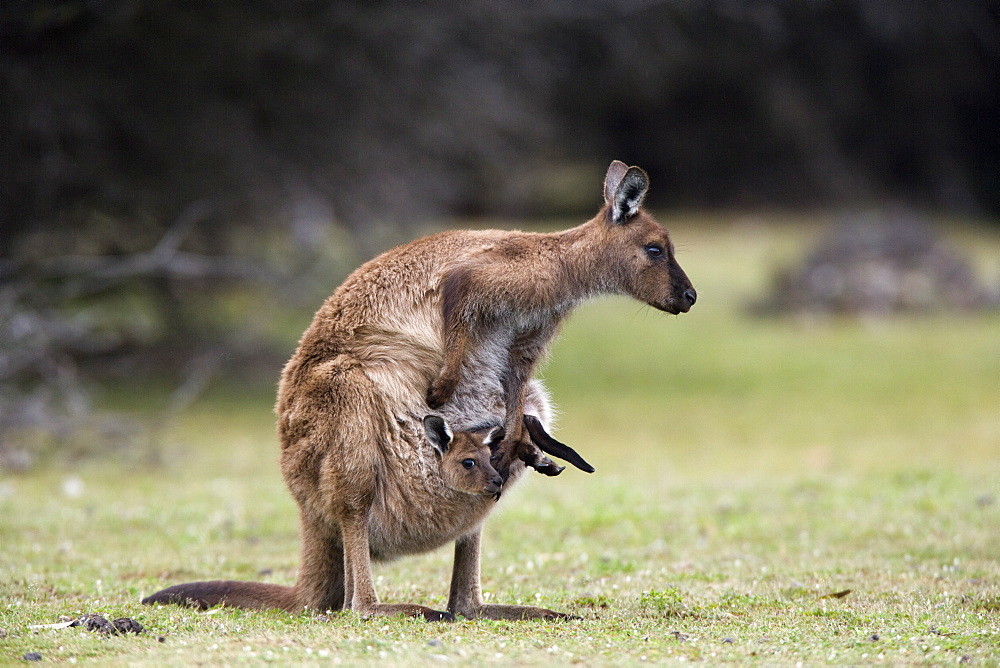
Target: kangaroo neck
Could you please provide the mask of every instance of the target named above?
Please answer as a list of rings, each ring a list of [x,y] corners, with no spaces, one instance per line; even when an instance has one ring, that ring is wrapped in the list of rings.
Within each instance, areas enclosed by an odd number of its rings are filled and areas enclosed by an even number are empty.
[[[593,219],[576,227],[554,234],[559,249],[558,258],[559,267],[572,298],[578,301],[605,294],[616,294],[620,292],[619,282],[607,258],[608,251],[602,230],[601,213]]]

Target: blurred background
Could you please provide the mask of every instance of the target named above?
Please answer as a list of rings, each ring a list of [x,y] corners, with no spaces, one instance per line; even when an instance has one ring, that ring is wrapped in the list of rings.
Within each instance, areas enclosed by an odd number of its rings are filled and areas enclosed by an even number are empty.
[[[483,225],[546,229],[576,225],[599,208],[601,179],[612,158],[645,167],[653,183],[648,205],[670,226],[702,299],[690,319],[714,302],[731,308],[719,331],[750,318],[824,317],[869,319],[930,311],[956,318],[997,310],[996,242],[1000,212],[1000,8],[989,0],[810,0],[535,0],[531,2],[291,1],[165,3],[151,0],[5,0],[0,15],[0,471],[25,471],[52,455],[155,452],[155,432],[217,381],[270,397],[280,369],[314,310],[351,269],[381,250],[438,228]],[[139,425],[102,407],[134,405],[155,411]],[[732,291],[734,258],[756,262]],[[553,380],[579,385],[556,360]],[[957,220],[965,245],[944,240]]]

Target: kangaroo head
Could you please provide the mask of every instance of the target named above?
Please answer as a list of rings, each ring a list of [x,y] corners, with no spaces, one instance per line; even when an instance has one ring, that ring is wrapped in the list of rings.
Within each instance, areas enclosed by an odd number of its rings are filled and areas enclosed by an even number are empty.
[[[601,241],[607,257],[615,259],[609,279],[621,291],[660,310],[675,314],[689,311],[696,300],[697,294],[685,273],[675,259],[674,248],[666,229],[641,207],[650,186],[646,172],[635,166],[630,167],[616,160],[609,166],[604,185],[605,207],[599,217]]]
[[[423,421],[427,438],[441,457],[440,468],[442,479],[449,488],[467,494],[499,497],[502,488],[503,480],[490,461],[493,451],[503,439],[505,430],[501,427],[495,427],[486,432],[460,432],[455,435],[440,416],[428,415]]]

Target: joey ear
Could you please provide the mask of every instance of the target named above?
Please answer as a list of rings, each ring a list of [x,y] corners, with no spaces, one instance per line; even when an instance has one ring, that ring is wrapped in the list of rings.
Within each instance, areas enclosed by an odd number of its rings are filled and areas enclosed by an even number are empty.
[[[632,166],[628,168],[616,187],[611,204],[612,222],[616,224],[621,224],[637,214],[644,200],[649,188],[649,182],[647,174],[641,168]]]
[[[606,174],[604,185],[604,199],[606,204],[611,205],[614,200],[615,193],[623,177],[628,170],[628,166],[624,163],[615,159],[610,165]]]
[[[505,430],[501,425],[496,427],[492,428],[485,438],[483,444],[490,447],[491,451],[496,449],[496,448],[503,440],[505,436]]]
[[[443,418],[435,415],[428,415],[423,420],[426,435],[429,441],[442,456],[446,453],[453,438],[453,433]]]

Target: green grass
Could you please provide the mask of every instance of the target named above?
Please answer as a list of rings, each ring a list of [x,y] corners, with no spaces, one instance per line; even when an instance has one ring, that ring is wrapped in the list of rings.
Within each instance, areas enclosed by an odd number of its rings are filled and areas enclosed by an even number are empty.
[[[766,284],[768,266],[792,257],[815,228],[690,220],[670,224],[701,299],[692,313],[674,319],[619,299],[588,304],[571,318],[543,373],[560,408],[557,435],[598,467],[592,476],[571,469],[555,480],[532,476],[506,497],[487,527],[482,575],[490,601],[534,603],[574,613],[580,621],[547,624],[479,621],[437,625],[408,619],[362,619],[349,613],[332,617],[140,606],[138,598],[168,583],[217,577],[292,583],[298,559],[295,508],[279,477],[269,388],[218,388],[181,417],[163,440],[161,466],[105,461],[0,478],[0,664],[37,650],[46,661],[145,664],[317,663],[372,664],[630,664],[677,661],[791,663],[1000,664],[1000,313],[965,318],[915,317],[881,321],[754,320],[741,307]],[[452,552],[445,550],[376,567],[381,599],[445,606]],[[28,628],[87,612],[136,618],[148,629],[142,636],[107,638],[75,628]],[[1000,234],[961,226],[950,231],[954,242],[972,250],[986,272],[999,270]]]

